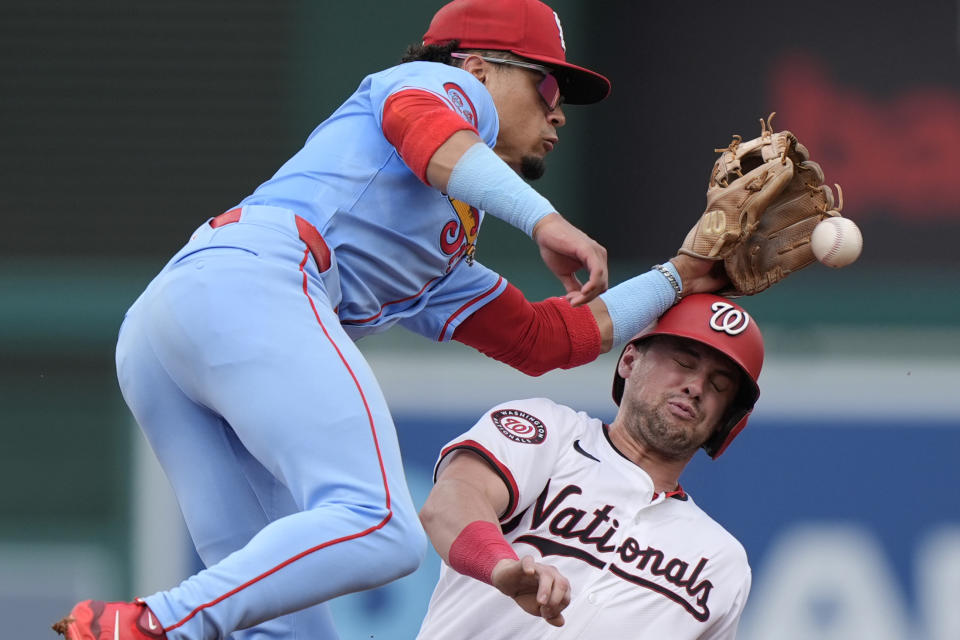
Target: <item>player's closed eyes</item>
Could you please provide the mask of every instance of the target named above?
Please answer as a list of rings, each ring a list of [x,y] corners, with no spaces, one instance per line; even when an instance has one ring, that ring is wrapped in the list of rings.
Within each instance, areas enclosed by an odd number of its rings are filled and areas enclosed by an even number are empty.
[[[712,380],[711,384],[716,392],[721,393],[725,393],[729,386],[721,377],[720,382],[716,379]]]
[[[724,393],[729,387],[729,383],[725,374],[720,374],[715,376],[711,379],[710,383],[714,390],[719,393]],[[695,363],[691,360],[679,357],[672,358],[678,366],[684,369],[692,369],[695,367]]]

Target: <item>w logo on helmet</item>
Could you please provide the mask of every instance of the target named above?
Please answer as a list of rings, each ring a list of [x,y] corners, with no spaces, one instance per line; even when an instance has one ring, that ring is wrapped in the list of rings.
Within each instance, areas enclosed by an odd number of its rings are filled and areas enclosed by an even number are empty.
[[[726,333],[729,335],[734,336],[739,334],[746,330],[750,322],[750,317],[746,312],[730,303],[722,302],[714,302],[711,306],[711,310],[714,312],[709,323],[710,327],[716,331]]]

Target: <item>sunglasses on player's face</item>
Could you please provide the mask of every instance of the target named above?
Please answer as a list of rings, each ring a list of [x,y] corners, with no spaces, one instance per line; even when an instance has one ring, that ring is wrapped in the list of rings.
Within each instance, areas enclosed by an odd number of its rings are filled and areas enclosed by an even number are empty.
[[[458,52],[452,52],[450,56],[460,59],[465,59],[472,55],[491,63],[515,66],[533,70],[544,75],[537,86],[538,92],[545,103],[549,111],[553,111],[559,107],[562,101],[562,97],[557,79],[548,67],[529,62],[506,59],[496,58],[475,54],[470,54]]]

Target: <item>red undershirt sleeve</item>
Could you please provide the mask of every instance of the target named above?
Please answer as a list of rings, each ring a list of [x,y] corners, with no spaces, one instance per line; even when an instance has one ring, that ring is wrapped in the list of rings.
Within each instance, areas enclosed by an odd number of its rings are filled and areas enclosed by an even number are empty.
[[[488,356],[508,364],[529,375],[537,376],[557,368],[567,369],[593,361],[600,355],[601,337],[595,318],[587,306],[573,307],[563,298],[552,298],[536,303],[529,302],[517,288],[510,284],[501,295],[472,314],[454,332],[453,339],[473,347]]]
[[[429,186],[426,177],[427,167],[436,150],[456,132],[462,130],[470,130],[479,135],[477,129],[452,110],[442,98],[428,91],[417,89],[406,89],[388,96],[383,108],[382,129],[385,137],[396,149],[406,165],[416,174],[419,179]]]

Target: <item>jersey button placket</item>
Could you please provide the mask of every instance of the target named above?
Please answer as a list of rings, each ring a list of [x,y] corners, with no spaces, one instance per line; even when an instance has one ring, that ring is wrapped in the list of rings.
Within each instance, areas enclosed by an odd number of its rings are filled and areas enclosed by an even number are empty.
[[[638,525],[643,520],[644,512],[648,509],[665,501],[666,500],[665,495],[661,493],[651,499],[649,503],[642,506],[640,508],[633,519],[633,524]]]

